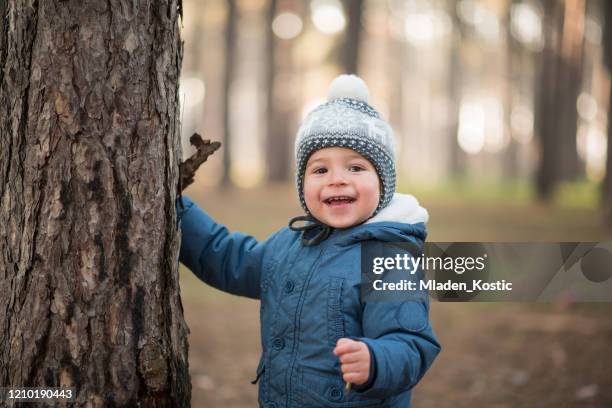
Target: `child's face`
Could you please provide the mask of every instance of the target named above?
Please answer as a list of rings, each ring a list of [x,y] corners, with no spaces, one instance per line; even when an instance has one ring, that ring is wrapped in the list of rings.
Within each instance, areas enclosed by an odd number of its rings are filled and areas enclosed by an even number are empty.
[[[371,162],[352,149],[334,147],[319,150],[312,154],[307,163],[304,178],[304,196],[306,205],[313,216],[320,221],[335,228],[345,228],[361,223],[369,218],[373,213],[378,205],[380,197],[380,182],[376,171]]]

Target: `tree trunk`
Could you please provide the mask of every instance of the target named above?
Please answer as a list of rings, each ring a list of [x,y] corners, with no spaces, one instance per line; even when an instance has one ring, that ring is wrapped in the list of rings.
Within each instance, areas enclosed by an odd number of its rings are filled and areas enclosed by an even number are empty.
[[[585,4],[584,0],[566,0],[564,4],[562,39],[560,54],[560,67],[557,85],[559,93],[558,106],[559,112],[558,117],[559,123],[558,128],[559,132],[558,137],[560,160],[559,176],[561,180],[574,180],[584,174],[577,151],[576,143],[578,126],[577,102],[582,86],[582,80],[584,53],[584,36]]]
[[[536,178],[536,183],[538,198],[545,201],[551,199],[556,185],[560,179],[559,171],[560,165],[560,155],[559,128],[558,105],[563,103],[558,98],[561,91],[558,86],[557,80],[561,66],[561,60],[559,54],[559,39],[562,28],[563,11],[559,3],[551,1],[543,1],[544,10],[543,25],[544,35],[544,47],[540,60],[539,80],[536,84],[535,125],[540,144],[539,154],[540,158]]]
[[[583,44],[584,40],[583,31],[585,12],[585,0],[568,0],[564,3],[556,2],[543,2],[545,9],[544,15],[545,47],[543,53],[540,77],[538,112],[536,119],[538,134],[540,138],[540,161],[537,180],[538,194],[541,199],[547,200],[552,197],[556,185],[559,181],[576,179],[583,171],[577,154],[576,141],[578,118],[576,103],[582,84]]]
[[[230,94],[231,96],[231,85],[234,78],[235,54],[235,47],[237,32],[237,26],[236,21],[238,17],[237,5],[236,0],[227,0],[227,15],[225,35],[225,67],[222,104],[223,108],[224,146],[223,152],[222,173],[221,183],[224,188],[228,187],[232,184],[231,179],[231,142],[232,138],[231,117],[230,113],[231,107]]]
[[[450,161],[449,165],[452,177],[460,177],[465,176],[465,170],[467,158],[465,153],[458,144],[459,121],[459,117],[463,93],[461,85],[464,79],[463,66],[461,59],[461,49],[463,45],[464,31],[463,24],[457,13],[455,5],[451,1],[447,6],[452,17],[452,29],[451,38],[452,44],[450,48],[450,63],[448,85],[450,96],[449,121],[449,128],[448,141],[450,149]]]
[[[343,73],[356,74],[358,73],[359,54],[361,34],[361,22],[363,6],[363,0],[344,0],[344,6],[348,19],[348,23],[345,35],[344,45],[341,51],[341,65],[344,71]]]
[[[602,188],[602,202],[604,217],[604,223],[608,228],[612,228],[612,122],[611,124],[612,116],[612,85],[609,90],[608,117],[606,162],[605,173]],[[612,5],[604,7],[609,7],[612,13]]]
[[[286,182],[290,177],[293,135],[292,134],[295,111],[295,93],[287,79],[293,70],[292,54],[293,50],[292,40],[277,39],[272,30],[272,23],[279,9],[279,3],[275,0],[269,0],[267,12],[266,53],[266,78],[267,94],[266,125],[267,129],[265,143],[265,152],[267,172],[267,181],[281,183]]]
[[[604,211],[605,223],[609,228],[612,227],[612,85],[609,90],[608,112],[607,143],[606,170],[605,176],[602,187],[602,203]],[[604,63],[610,76],[612,72],[612,3],[608,1],[603,1],[603,36],[602,40],[603,56]]]
[[[505,52],[505,74],[503,98],[504,104],[504,113],[505,127],[504,132],[508,132],[509,141],[507,147],[502,156],[503,166],[503,176],[507,179],[515,179],[518,175],[518,165],[517,161],[518,149],[517,143],[512,136],[512,130],[510,125],[515,96],[515,84],[521,80],[517,66],[517,60],[520,60],[520,55],[521,49],[519,45],[512,35],[511,30],[511,17],[512,7],[517,3],[516,0],[511,0],[506,3],[506,9],[503,22],[506,45]]]
[[[75,387],[77,406],[189,406],[191,389],[188,376],[186,327],[179,293],[177,255],[179,244],[175,210],[180,153],[177,88],[182,54],[176,1],[62,1],[10,0],[0,39],[0,219],[0,387]]]

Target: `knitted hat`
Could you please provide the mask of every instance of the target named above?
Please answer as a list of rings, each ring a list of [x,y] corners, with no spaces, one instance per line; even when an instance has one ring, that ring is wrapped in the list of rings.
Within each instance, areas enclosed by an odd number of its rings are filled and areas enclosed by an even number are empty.
[[[381,184],[381,196],[375,214],[388,205],[395,191],[396,176],[395,167],[395,153],[392,129],[368,103],[368,88],[362,79],[354,75],[339,75],[330,85],[328,92],[328,102],[319,106],[309,113],[298,131],[295,144],[296,166],[296,183],[301,205],[307,214],[310,214],[305,202],[303,190],[304,175],[307,162],[311,154],[320,149],[331,147],[340,147],[349,148],[359,153],[372,163],[378,174]]]

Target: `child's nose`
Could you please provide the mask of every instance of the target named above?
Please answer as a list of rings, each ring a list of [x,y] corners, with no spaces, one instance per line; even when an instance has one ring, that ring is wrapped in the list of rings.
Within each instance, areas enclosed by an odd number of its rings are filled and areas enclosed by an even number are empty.
[[[333,185],[342,185],[346,184],[347,181],[345,176],[343,172],[339,170],[332,170],[330,176],[330,184]]]

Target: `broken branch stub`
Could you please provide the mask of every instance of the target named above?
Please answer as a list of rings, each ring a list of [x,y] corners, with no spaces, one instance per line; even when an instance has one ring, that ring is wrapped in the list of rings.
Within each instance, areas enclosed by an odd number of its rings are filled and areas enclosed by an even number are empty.
[[[221,146],[221,142],[212,142],[209,140],[203,140],[199,134],[195,133],[190,138],[190,143],[196,148],[196,152],[179,166],[180,174],[180,190],[181,192],[191,184],[193,183],[196,171],[207,159],[212,154]]]

